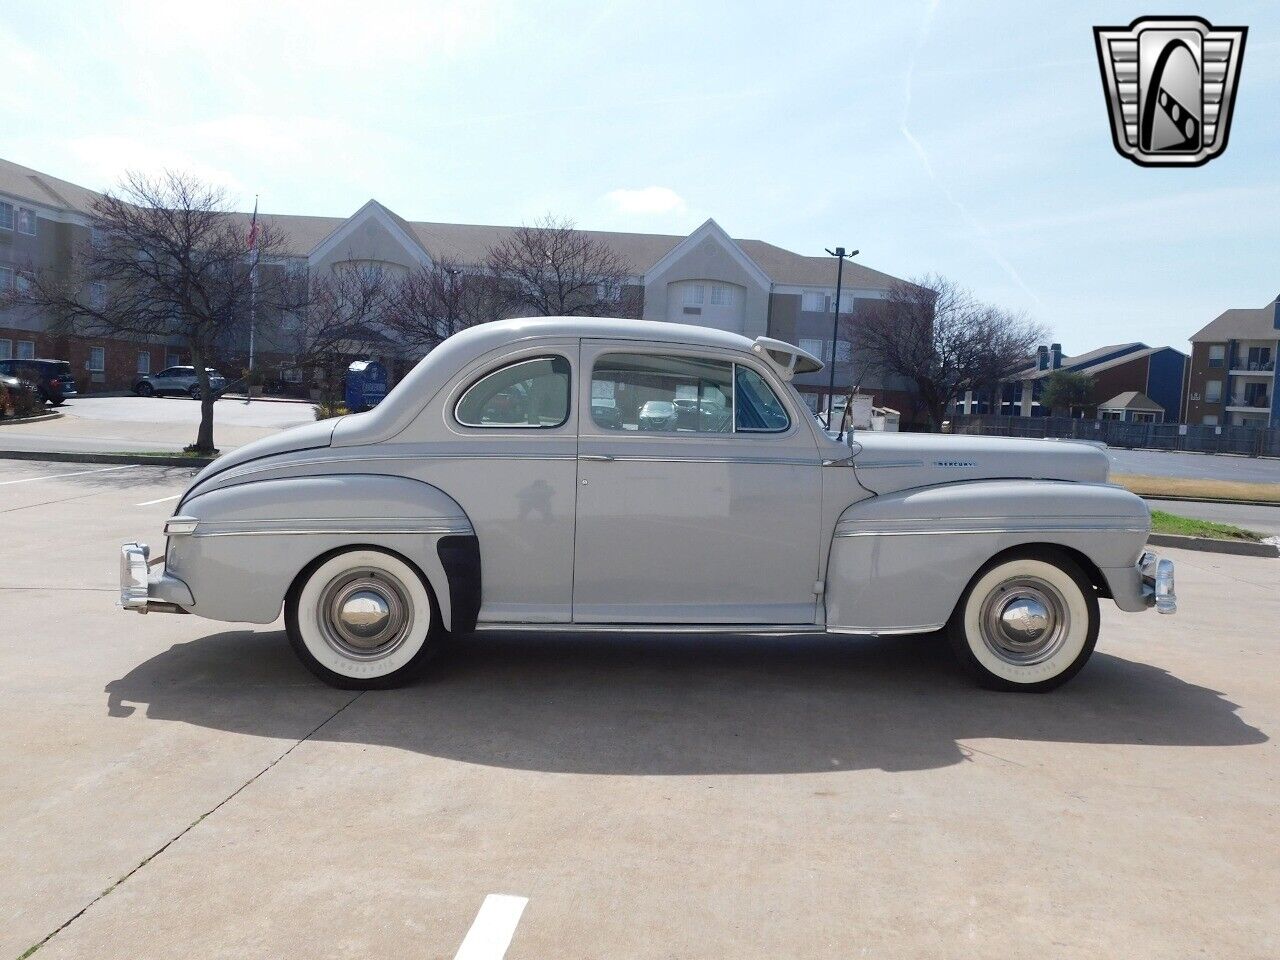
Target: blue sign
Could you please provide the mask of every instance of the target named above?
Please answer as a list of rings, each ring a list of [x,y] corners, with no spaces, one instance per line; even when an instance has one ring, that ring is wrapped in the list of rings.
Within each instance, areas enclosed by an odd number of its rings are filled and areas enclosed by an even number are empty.
[[[348,411],[361,412],[376,406],[386,395],[388,388],[388,376],[385,366],[375,361],[357,361],[350,364],[346,377],[345,400]]]

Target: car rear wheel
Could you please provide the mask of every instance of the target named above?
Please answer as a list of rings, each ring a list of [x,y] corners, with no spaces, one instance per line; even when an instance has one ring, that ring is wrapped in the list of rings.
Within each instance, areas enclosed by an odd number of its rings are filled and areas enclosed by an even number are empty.
[[[200,386],[197,384],[189,387],[188,393],[191,399],[197,400],[201,399],[201,395],[202,395]]]
[[[145,397],[152,396],[155,392],[153,387],[149,382],[141,381],[135,387],[135,392],[138,396]]]
[[[418,571],[401,558],[377,549],[350,550],[327,558],[301,577],[286,602],[286,624],[290,642],[303,663],[318,677],[333,686],[345,689],[382,689],[399,686],[413,679],[440,648],[442,629],[431,592]]]
[[[1042,692],[1056,688],[1078,673],[1094,651],[1099,627],[1098,601],[1093,586],[1077,565],[1067,557],[1051,551],[1031,551],[1001,557],[980,571],[963,595],[946,629],[956,657],[985,687],[1006,691]]]

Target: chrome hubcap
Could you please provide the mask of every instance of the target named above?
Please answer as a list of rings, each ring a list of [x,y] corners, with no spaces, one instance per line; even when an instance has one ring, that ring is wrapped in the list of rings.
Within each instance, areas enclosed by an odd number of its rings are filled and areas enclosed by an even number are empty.
[[[984,643],[991,652],[1006,662],[1017,665],[1032,665],[1046,661],[1056,654],[1065,643],[1070,624],[1068,609],[1064,598],[1054,585],[1035,577],[1023,577],[1001,583],[984,600],[979,616]]]
[[[402,644],[407,634],[411,618],[411,608],[403,584],[382,570],[360,569],[344,573],[327,584],[320,601],[320,624],[327,643],[338,652],[353,659],[370,660],[387,656]]]

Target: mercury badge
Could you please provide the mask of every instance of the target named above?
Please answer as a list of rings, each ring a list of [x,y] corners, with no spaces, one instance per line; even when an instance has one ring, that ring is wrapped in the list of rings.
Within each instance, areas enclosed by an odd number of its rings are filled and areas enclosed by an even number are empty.
[[[1113,141],[1117,152],[1141,166],[1200,166],[1222,153],[1226,146],[1248,27],[1215,27],[1199,17],[1143,17],[1124,27],[1094,27],[1094,31],[1105,94],[1111,116]]]

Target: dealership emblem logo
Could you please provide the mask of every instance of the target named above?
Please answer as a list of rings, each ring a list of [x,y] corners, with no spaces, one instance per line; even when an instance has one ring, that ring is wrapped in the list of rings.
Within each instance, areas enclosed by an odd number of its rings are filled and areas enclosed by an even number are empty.
[[[1247,27],[1215,27],[1198,17],[1148,17],[1135,20],[1127,27],[1094,27],[1104,90],[1111,116],[1113,141],[1118,153],[1143,166],[1201,166],[1226,148],[1246,36]]]

